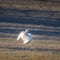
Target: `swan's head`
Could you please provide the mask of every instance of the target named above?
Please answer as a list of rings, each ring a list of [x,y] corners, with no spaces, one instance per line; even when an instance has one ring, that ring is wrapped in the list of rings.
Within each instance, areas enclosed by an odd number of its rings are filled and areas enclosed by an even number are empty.
[[[28,33],[30,31],[27,29],[26,28],[25,33]]]

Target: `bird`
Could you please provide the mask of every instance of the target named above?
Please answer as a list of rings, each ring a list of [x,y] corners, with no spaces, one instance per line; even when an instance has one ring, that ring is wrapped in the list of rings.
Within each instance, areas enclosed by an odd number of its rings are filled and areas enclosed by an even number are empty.
[[[17,37],[17,41],[20,40],[22,40],[23,44],[28,44],[32,39],[32,34],[28,32],[30,31],[27,29],[25,31],[21,31]]]

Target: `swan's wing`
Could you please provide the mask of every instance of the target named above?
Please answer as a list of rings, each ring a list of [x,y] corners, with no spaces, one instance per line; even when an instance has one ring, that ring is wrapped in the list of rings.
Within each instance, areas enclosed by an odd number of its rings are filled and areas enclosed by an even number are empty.
[[[25,36],[23,44],[25,44],[29,43],[32,39],[32,35],[29,33]]]
[[[28,33],[28,35],[30,39],[31,41],[32,39],[32,34],[30,33]]]
[[[20,32],[17,38],[17,42],[20,38],[22,39],[24,32],[23,30],[22,32]]]

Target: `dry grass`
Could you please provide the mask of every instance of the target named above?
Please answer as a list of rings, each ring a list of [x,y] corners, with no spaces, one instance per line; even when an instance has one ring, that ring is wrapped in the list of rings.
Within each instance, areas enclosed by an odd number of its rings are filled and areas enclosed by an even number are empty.
[[[60,54],[55,53],[57,54],[53,54],[49,52],[38,52],[34,53],[36,52],[24,51],[14,51],[16,52],[12,51],[8,51],[6,52],[0,52],[0,59],[3,60],[21,60],[19,59],[24,60],[54,60],[52,59],[56,60],[60,60]]]
[[[34,48],[41,48],[42,47],[42,48],[48,48],[48,49],[60,49],[60,47],[57,46],[60,44],[60,41],[53,41],[53,40],[50,41],[50,40],[49,41],[46,41],[46,40],[44,41],[43,39],[41,42],[40,40],[34,40],[28,44],[24,46],[22,45],[21,41],[19,41],[17,44],[16,39],[14,39],[12,38],[10,39],[10,38],[6,38],[4,39],[4,38],[0,38],[0,60],[53,60],[54,59],[54,60],[60,60],[60,51],[43,51],[41,50],[42,51],[34,50]],[[29,49],[27,49],[29,45],[30,46]],[[26,49],[25,50],[23,49],[25,47]],[[33,50],[29,50],[29,49],[33,49]],[[54,45],[52,46],[52,45]],[[36,44],[35,43],[36,43]],[[30,45],[31,45],[31,46]],[[43,47],[42,46],[43,46]],[[22,48],[22,49],[21,49]]]

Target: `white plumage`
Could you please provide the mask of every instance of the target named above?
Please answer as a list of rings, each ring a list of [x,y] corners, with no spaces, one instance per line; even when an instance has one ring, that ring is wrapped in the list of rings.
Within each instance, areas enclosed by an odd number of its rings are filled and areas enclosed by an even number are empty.
[[[25,44],[29,43],[32,39],[32,34],[30,33],[29,32],[27,29],[24,31],[23,31],[20,33],[19,34],[17,38],[17,41],[21,39],[23,42],[23,44]]]

